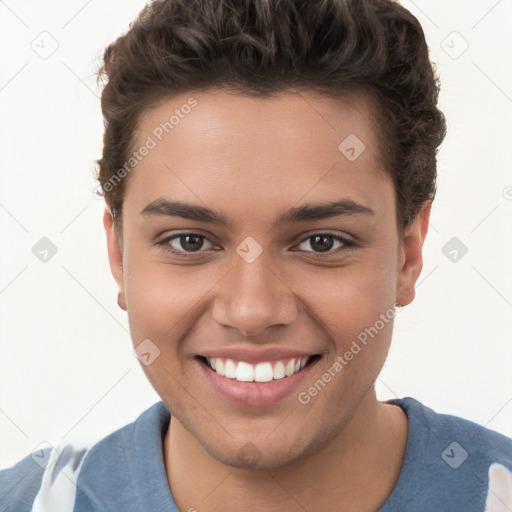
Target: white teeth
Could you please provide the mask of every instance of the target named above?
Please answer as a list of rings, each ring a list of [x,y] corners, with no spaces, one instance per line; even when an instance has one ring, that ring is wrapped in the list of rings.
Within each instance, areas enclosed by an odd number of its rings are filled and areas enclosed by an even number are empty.
[[[290,376],[294,374],[295,370],[295,359],[291,359],[287,364],[285,368],[285,372],[286,376]]]
[[[222,359],[217,358],[215,364],[215,370],[219,375],[224,376],[225,374],[224,367],[224,363]]]
[[[274,363],[268,362],[264,362],[253,365],[249,363],[241,361],[237,362],[230,359],[212,358],[207,358],[210,367],[220,375],[243,382],[269,382],[291,376],[303,369],[310,358],[305,356],[304,358],[294,358],[290,360],[282,360]]]
[[[236,377],[236,373],[237,367],[233,360],[229,359],[225,361],[224,372],[224,376],[225,376],[232,379]]]
[[[273,378],[276,379],[280,379],[285,377],[285,367],[283,362],[282,361],[278,361],[275,365],[273,371]]]
[[[257,382],[270,382],[273,378],[273,371],[271,363],[267,362],[263,362],[265,363],[260,363],[256,365],[254,373],[254,380]]]
[[[235,378],[239,381],[250,382],[254,380],[254,369],[252,365],[248,363],[244,362],[239,362],[236,369],[236,373]]]

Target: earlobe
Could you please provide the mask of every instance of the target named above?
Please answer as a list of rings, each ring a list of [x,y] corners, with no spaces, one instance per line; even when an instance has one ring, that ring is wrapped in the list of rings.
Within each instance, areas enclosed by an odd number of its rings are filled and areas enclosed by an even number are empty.
[[[122,310],[127,311],[127,308],[124,296],[124,293],[120,291],[118,294],[118,297],[117,302],[119,306]]]
[[[107,205],[104,212],[103,220],[107,241],[107,248],[110,267],[114,278],[119,287],[118,304],[121,308],[126,311],[126,304],[124,296],[124,282],[123,259],[122,251],[116,236],[112,214],[110,209]]]
[[[428,230],[429,220],[431,208],[431,201],[426,201],[412,222],[407,226],[404,237],[399,250],[399,260],[396,303],[397,302],[403,306],[410,304],[415,298],[415,285],[421,273],[423,265],[422,249]]]

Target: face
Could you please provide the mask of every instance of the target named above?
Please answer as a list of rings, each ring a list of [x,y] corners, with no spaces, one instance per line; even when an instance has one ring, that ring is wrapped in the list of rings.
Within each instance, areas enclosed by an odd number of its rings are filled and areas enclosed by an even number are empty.
[[[105,212],[110,264],[126,306],[134,345],[144,347],[144,372],[174,417],[214,458],[237,467],[282,467],[322,448],[342,432],[368,398],[384,362],[391,338],[394,303],[410,303],[421,267],[421,247],[428,221],[428,208],[410,226],[403,241],[397,236],[394,185],[380,163],[377,145],[379,135],[369,102],[362,95],[336,100],[311,93],[284,93],[272,98],[258,99],[217,90],[173,97],[146,111],[140,120],[136,147],[151,146],[128,178],[123,206],[123,233],[122,252],[116,242],[109,210]],[[164,124],[176,112],[172,125]]]

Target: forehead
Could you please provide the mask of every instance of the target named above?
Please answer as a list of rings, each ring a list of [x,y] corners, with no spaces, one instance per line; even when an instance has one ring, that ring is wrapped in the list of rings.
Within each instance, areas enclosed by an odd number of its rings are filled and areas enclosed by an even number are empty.
[[[361,91],[334,98],[314,92],[282,92],[270,97],[254,97],[216,89],[210,91],[185,93],[169,98],[164,98],[147,108],[140,116],[136,131],[136,145],[141,145],[148,134],[160,145],[173,142],[177,145],[201,143],[203,148],[213,143],[217,148],[222,144],[232,143],[229,149],[248,153],[259,150],[258,145],[263,144],[271,150],[276,146],[271,143],[302,141],[306,136],[310,143],[306,146],[296,146],[296,154],[307,153],[314,146],[319,150],[333,151],[333,142],[351,133],[365,142],[367,153],[373,154],[377,140],[373,99]],[[250,140],[254,141],[252,145],[246,144]]]
[[[390,179],[380,163],[377,130],[370,101],[362,94],[336,99],[315,93],[283,93],[273,97],[258,98],[215,90],[207,92],[187,93],[163,100],[145,111],[139,119],[135,148],[149,147],[132,172],[126,188],[125,200],[143,208],[148,202],[162,196],[188,201],[208,203],[220,210],[231,207],[246,216],[253,210],[255,216],[277,204],[294,205],[303,198],[304,202],[337,200],[342,196],[375,207],[386,195],[379,192],[390,189]]]

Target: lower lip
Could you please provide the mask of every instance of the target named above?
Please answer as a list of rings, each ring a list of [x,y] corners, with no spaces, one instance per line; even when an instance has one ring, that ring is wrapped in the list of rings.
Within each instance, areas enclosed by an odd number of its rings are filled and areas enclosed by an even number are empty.
[[[317,362],[317,360],[309,364],[296,374],[284,378],[263,383],[255,382],[242,382],[219,375],[198,359],[197,363],[208,381],[216,391],[224,397],[236,403],[246,405],[258,407],[274,404],[280,401],[289,395],[300,386],[304,379],[311,369]]]

